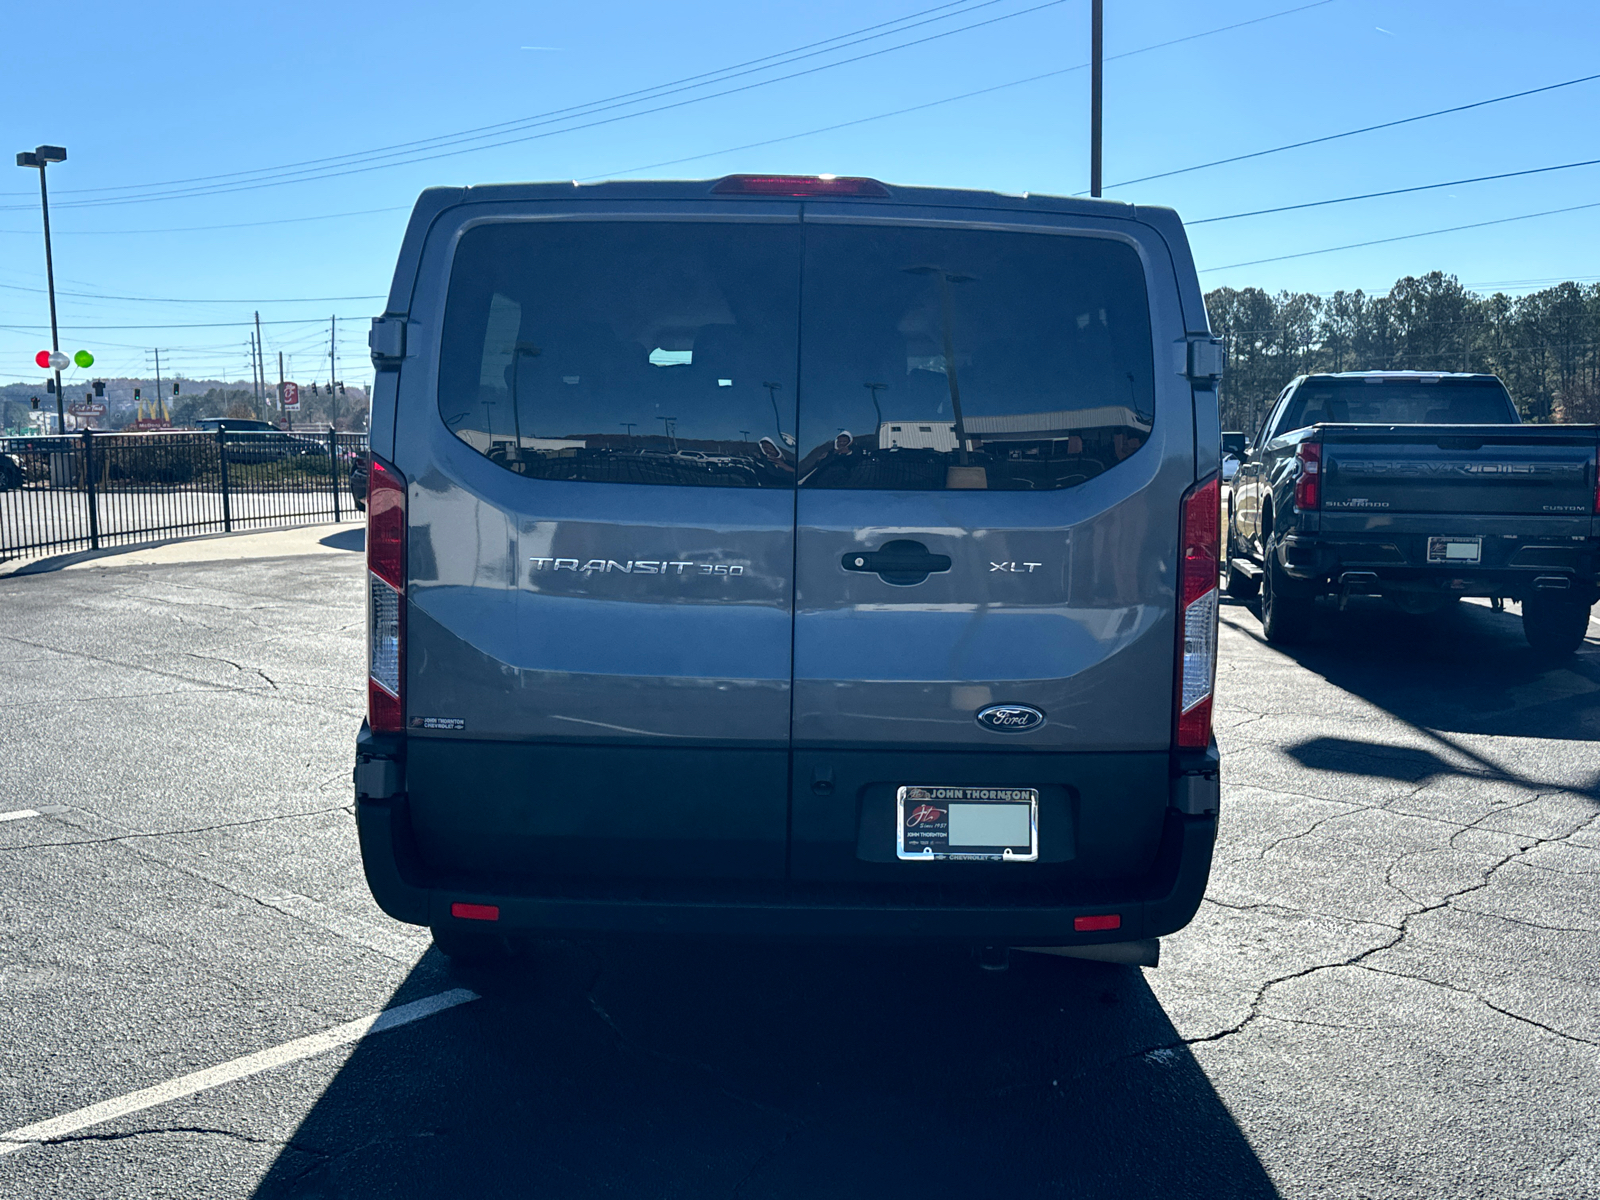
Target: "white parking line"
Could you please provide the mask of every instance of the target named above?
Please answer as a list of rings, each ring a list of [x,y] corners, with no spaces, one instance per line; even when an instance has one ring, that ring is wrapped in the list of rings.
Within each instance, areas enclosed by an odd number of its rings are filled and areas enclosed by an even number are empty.
[[[0,822],[15,820],[65,812],[66,806],[57,805],[55,806],[46,806],[40,809],[28,809],[0,812]]]
[[[170,1101],[217,1087],[275,1067],[305,1059],[374,1034],[391,1030],[480,997],[468,989],[454,989],[362,1018],[255,1053],[59,1116],[0,1134],[0,1156]]]

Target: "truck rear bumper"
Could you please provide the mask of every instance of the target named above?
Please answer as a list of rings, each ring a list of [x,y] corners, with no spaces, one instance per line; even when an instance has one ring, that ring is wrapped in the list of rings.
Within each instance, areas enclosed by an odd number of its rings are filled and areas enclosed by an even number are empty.
[[[1480,563],[1427,564],[1425,536],[1374,535],[1366,539],[1290,534],[1283,541],[1280,564],[1288,576],[1324,593],[1380,594],[1423,591],[1464,596],[1502,596],[1520,600],[1536,594],[1563,594],[1591,604],[1600,598],[1600,564],[1595,543],[1589,539],[1560,543],[1484,537]]]
[[[878,890],[817,884],[673,894],[673,890],[581,888],[536,893],[467,880],[430,880],[411,839],[404,796],[379,801],[357,796],[357,821],[366,876],[375,899],[388,915],[411,924],[484,928],[486,922],[457,915],[493,913],[497,929],[546,936],[591,936],[641,934],[861,941],[959,942],[990,945],[1066,946],[1117,943],[1164,936],[1186,926],[1197,910],[1206,888],[1217,829],[1217,814],[1167,813],[1157,857],[1148,877],[1134,886],[1106,887],[1104,896],[1075,893],[1072,904],[916,902]]]

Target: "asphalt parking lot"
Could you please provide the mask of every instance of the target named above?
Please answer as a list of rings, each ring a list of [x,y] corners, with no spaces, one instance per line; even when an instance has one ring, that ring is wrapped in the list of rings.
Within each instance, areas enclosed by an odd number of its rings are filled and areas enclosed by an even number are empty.
[[[350,808],[351,740],[362,713],[362,563],[348,529],[313,554],[200,562],[157,556],[0,580],[0,1003],[0,1195],[21,1197],[788,1196],[1600,1197],[1600,623],[1579,656],[1555,667],[1533,660],[1515,616],[1470,603],[1443,618],[1403,620],[1369,609],[1334,615],[1325,638],[1290,654],[1264,644],[1252,609],[1224,606],[1218,726],[1225,757],[1223,832],[1207,903],[1152,970],[1016,954],[1009,972],[984,973],[962,952],[745,945],[559,944],[541,947],[514,972],[455,974],[420,931],[392,923],[372,906],[361,874]],[[354,1023],[396,1008],[408,1018],[360,1037]],[[229,1063],[227,1078],[172,1082]]]

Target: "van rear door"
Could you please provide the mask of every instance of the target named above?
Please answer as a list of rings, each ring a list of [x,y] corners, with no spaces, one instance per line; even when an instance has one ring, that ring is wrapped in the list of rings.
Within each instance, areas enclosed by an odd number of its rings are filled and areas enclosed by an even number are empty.
[[[467,223],[435,269],[444,313],[413,312],[413,320],[440,320],[436,408],[397,430],[397,464],[410,481],[407,661],[408,789],[419,844],[440,876],[782,878],[787,833],[796,368],[800,253],[796,205],[718,205],[723,220],[652,206],[631,216],[513,211]]]
[[[947,210],[926,220],[875,219],[811,207],[806,214],[797,515],[792,873],[796,878],[974,878],[970,864],[903,863],[901,787],[1036,791],[1038,864],[1083,860],[1107,875],[1145,869],[1163,820],[1174,674],[1174,583],[1180,494],[1194,480],[1193,419],[1189,385],[1172,371],[1172,340],[1183,343],[1172,277],[1133,238],[1102,230],[954,225]],[[994,868],[1011,881],[1035,867],[1002,862]]]

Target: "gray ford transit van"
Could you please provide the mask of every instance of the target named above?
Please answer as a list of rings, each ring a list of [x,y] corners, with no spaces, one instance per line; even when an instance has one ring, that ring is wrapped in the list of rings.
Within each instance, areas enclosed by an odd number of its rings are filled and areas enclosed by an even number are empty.
[[[1204,891],[1217,826],[1218,758],[1210,726],[1217,637],[1219,364],[1184,232],[1174,212],[1105,202],[884,185],[868,178],[733,176],[719,181],[495,186],[424,191],[406,232],[385,314],[374,321],[369,514],[369,716],[356,745],[360,848],[374,897],[395,918],[430,926],[441,949],[464,957],[519,931],[551,935],[635,932],[1073,947],[1149,941],[1189,922]]]

